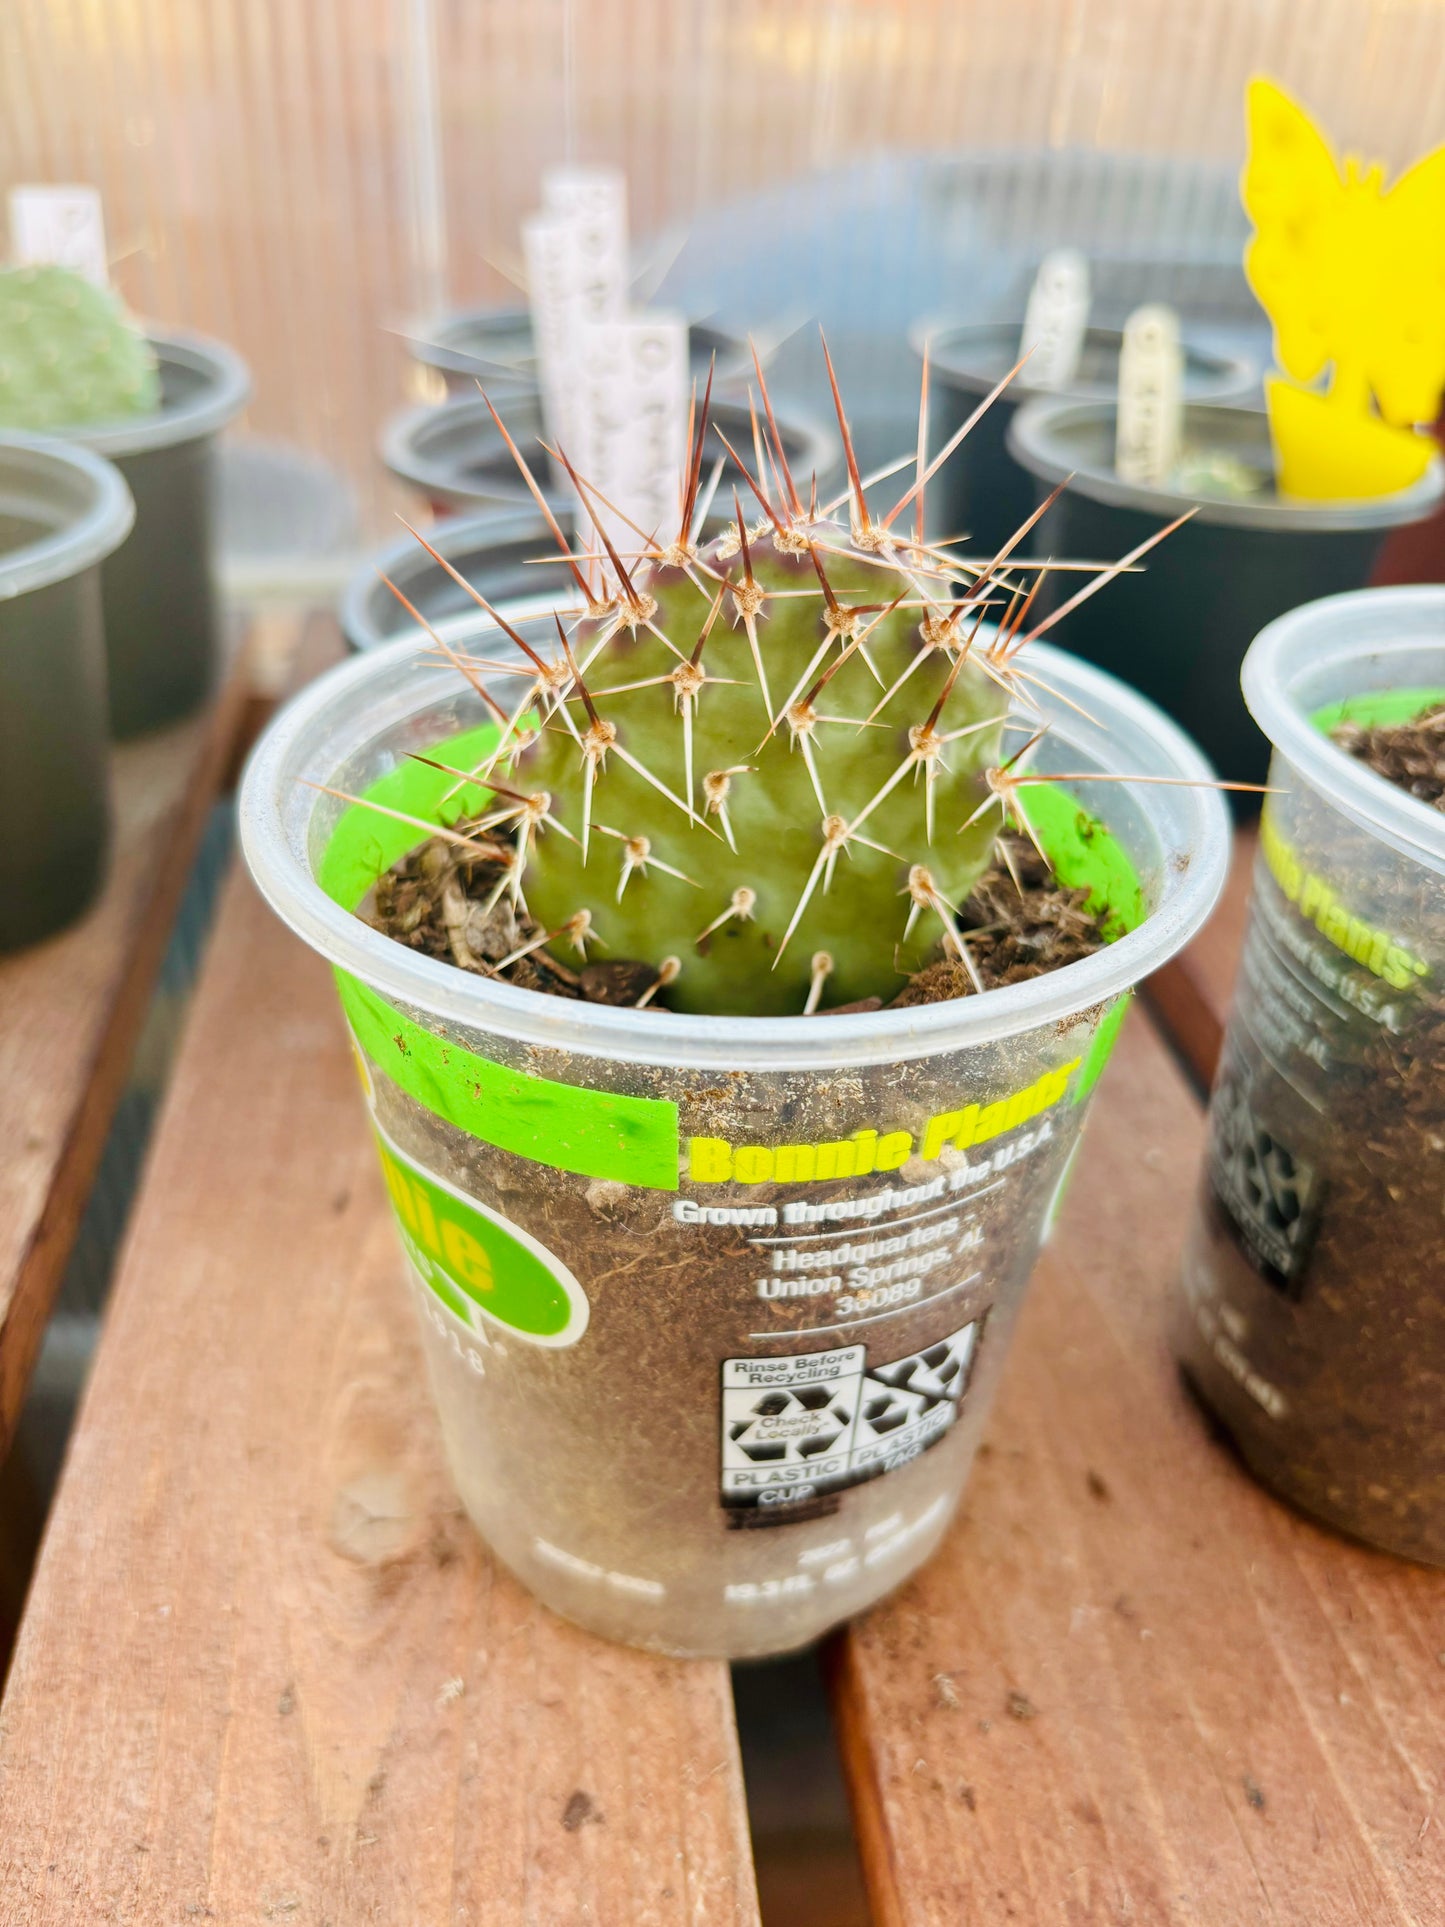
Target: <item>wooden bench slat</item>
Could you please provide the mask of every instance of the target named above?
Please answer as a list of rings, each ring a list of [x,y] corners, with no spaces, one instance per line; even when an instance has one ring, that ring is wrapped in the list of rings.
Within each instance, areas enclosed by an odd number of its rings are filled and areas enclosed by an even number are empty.
[[[1061,1227],[1039,1267],[960,1524],[917,1582],[838,1639],[833,1656],[833,1697],[878,1927],[978,1921],[1199,1923],[1199,1927],[1411,1927],[1438,1918],[1445,1887],[1445,1831],[1435,1805],[1445,1781],[1445,1577],[1342,1542],[1278,1506],[1243,1473],[1182,1390],[1167,1350],[1164,1309],[1192,1202],[1203,1122],[1164,1046],[1136,1013],[1104,1081]]]
[[[231,756],[248,693],[239,667],[209,714],[114,751],[115,845],[102,897],[78,925],[41,945],[0,959],[0,1459],[8,1448],[56,1291],[65,1267],[202,831]]]
[[[548,1614],[488,1559],[457,1505],[443,1462],[396,1244],[327,972],[236,877],[228,884],[22,1628],[0,1723],[0,1918],[32,1922],[246,1920],[755,1923],[756,1904],[729,1679],[721,1663],[678,1664],[599,1642]]]

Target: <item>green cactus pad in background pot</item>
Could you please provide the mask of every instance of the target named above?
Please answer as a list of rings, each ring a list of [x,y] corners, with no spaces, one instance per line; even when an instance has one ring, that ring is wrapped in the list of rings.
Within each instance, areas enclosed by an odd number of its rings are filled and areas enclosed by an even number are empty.
[[[139,331],[113,294],[60,267],[0,270],[0,425],[40,429],[85,446],[117,464],[135,500],[135,528],[129,540],[104,564],[102,586],[111,734],[125,739],[179,720],[202,706],[217,683],[223,624],[215,585],[212,536],[215,438],[247,400],[250,376],[232,350],[200,338]]]
[[[42,265],[0,269],[0,428],[48,433],[148,415],[161,405],[161,387],[155,350],[114,294],[64,266]]]

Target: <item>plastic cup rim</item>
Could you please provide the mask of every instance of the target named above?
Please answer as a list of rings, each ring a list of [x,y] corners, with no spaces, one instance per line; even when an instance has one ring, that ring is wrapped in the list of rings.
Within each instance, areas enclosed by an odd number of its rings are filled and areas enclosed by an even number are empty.
[[[1309,636],[1322,643],[1339,636],[1338,660],[1361,659],[1434,641],[1441,655],[1440,685],[1445,688],[1445,586],[1425,584],[1348,591],[1304,604],[1272,621],[1260,631],[1245,656],[1240,674],[1244,697],[1252,716],[1276,750],[1316,791],[1366,829],[1445,872],[1445,814],[1399,788],[1325,736],[1289,692],[1287,672],[1289,655]],[[1361,619],[1382,629],[1372,642],[1357,638]]]
[[[130,533],[135,521],[135,503],[125,479],[109,460],[89,449],[61,438],[7,430],[0,433],[0,462],[6,450],[18,450],[85,477],[91,488],[91,502],[68,525],[0,556],[0,597],[7,600],[79,576],[114,552]]]
[[[296,747],[321,726],[322,719],[419,651],[414,639],[405,638],[337,665],[293,699],[255,745],[242,781],[239,814],[241,848],[257,884],[283,922],[332,963],[363,979],[383,995],[449,1022],[499,1033],[515,1042],[603,1058],[683,1067],[832,1069],[964,1048],[1063,1022],[1130,989],[1188,941],[1205,921],[1223,886],[1230,844],[1227,813],[1204,757],[1181,730],[1146,700],[1097,669],[1046,645],[1032,645],[1040,671],[1089,708],[1149,734],[1171,771],[1202,785],[1169,793],[1190,799],[1190,845],[1168,864],[1162,899],[1137,927],[1090,957],[1040,978],[973,997],[909,1009],[821,1018],[653,1014],[559,999],[466,975],[448,964],[417,956],[372,929],[328,898],[289,839],[279,785]],[[435,701],[442,670],[428,688],[418,678],[416,710]],[[1151,816],[1151,784],[1134,788],[1135,803]]]

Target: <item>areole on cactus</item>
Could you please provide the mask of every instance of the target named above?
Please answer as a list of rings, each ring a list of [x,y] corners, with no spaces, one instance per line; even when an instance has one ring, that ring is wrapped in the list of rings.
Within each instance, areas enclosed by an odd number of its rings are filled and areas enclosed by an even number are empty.
[[[1016,557],[1047,501],[994,558],[968,559],[925,536],[925,483],[1000,388],[931,462],[926,461],[927,371],[925,363],[915,479],[886,516],[871,515],[830,358],[827,367],[848,463],[849,489],[841,501],[818,506],[814,481],[791,475],[761,371],[751,470],[731,448],[752,493],[719,537],[697,540],[713,495],[702,474],[710,388],[693,416],[675,534],[636,530],[637,546],[623,553],[604,530],[604,500],[565,462],[598,540],[576,553],[552,522],[578,590],[543,646],[529,640],[457,577],[518,648],[508,660],[436,646],[474,681],[501,726],[497,748],[467,776],[491,788],[492,800],[457,843],[501,855],[493,896],[508,892],[540,929],[534,945],[644,962],[663,973],[673,1009],[710,1014],[785,1015],[874,996],[889,997],[941,950],[971,965],[956,909],[992,862],[1006,821],[1030,829],[1003,737],[1006,720],[1037,728],[1025,646],[1169,532],[1165,529],[1115,564],[1093,567],[1083,586],[1032,628],[1028,621],[1043,565]],[[502,676],[521,685],[507,705],[492,691]],[[550,521],[544,495],[513,444],[513,454]]]

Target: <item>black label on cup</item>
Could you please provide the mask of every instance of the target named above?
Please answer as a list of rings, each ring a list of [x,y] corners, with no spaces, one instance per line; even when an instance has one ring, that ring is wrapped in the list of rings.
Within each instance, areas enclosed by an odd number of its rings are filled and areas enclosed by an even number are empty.
[[[1305,1285],[1304,1275],[1319,1225],[1325,1185],[1315,1166],[1296,1154],[1256,1117],[1243,1079],[1226,1072],[1214,1095],[1211,1110],[1212,1129],[1208,1168],[1212,1191],[1243,1253],[1268,1284],[1292,1300],[1299,1300]]]

